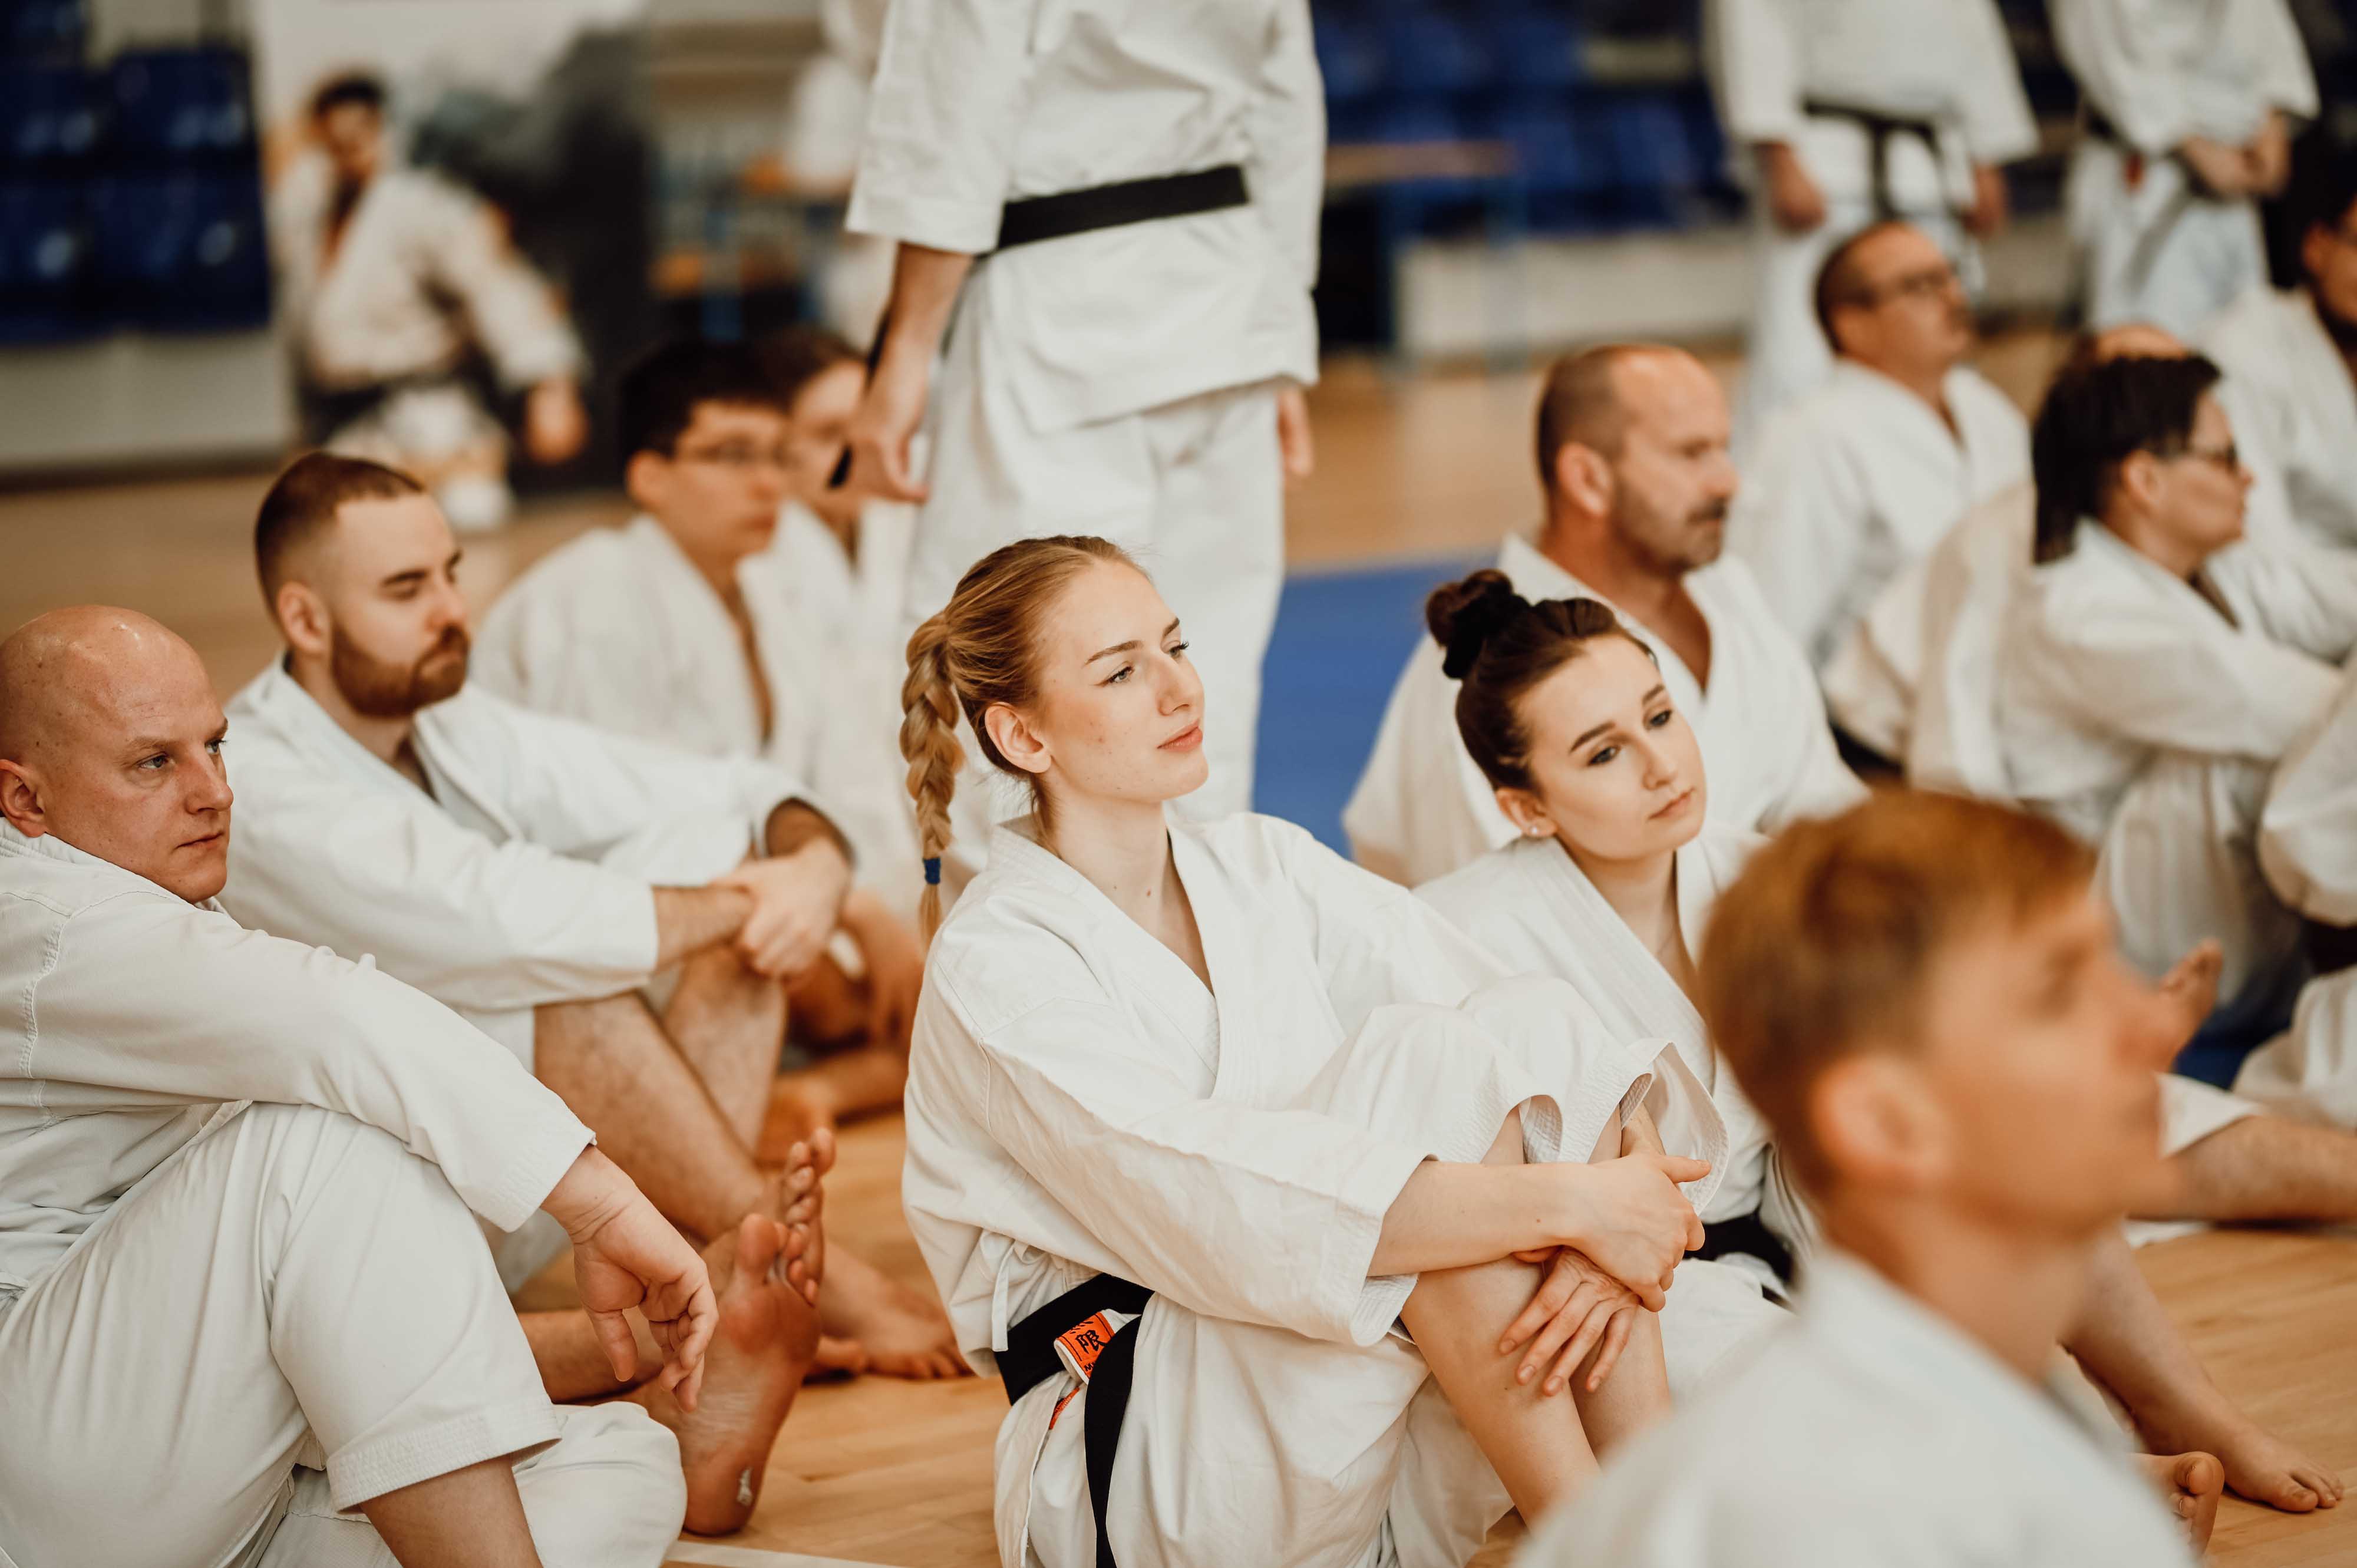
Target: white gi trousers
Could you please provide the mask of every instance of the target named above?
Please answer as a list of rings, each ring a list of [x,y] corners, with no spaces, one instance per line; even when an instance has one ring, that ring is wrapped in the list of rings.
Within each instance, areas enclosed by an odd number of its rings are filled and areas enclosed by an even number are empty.
[[[917,519],[904,617],[909,629],[946,604],[964,573],[989,552],[1020,538],[1094,533],[1119,544],[1138,561],[1181,621],[1206,693],[1203,728],[1210,781],[1178,804],[1186,817],[1209,822],[1250,808],[1261,670],[1283,584],[1283,473],[1276,432],[1275,380],[1221,389],[1114,417],[1045,433],[1035,429],[1009,387],[983,361],[980,324],[969,309],[953,328],[929,410],[931,496]]]
[[[2190,195],[2189,175],[2174,159],[2144,159],[2135,183],[2129,180],[2130,155],[2113,143],[2089,137],[2075,151],[2066,182],[2065,209],[2083,273],[2087,327],[2097,331],[2126,323],[2147,322],[2191,342],[2225,306],[2267,281],[2265,250],[2255,203],[2247,199],[2218,200]]]
[[[229,1118],[155,1169],[0,1317],[0,1387],[10,1391],[0,1429],[0,1541],[19,1568],[129,1563],[194,1568],[391,1568],[393,1557],[356,1504],[488,1459],[510,1455],[541,1560],[552,1568],[657,1568],[677,1534],[686,1500],[675,1439],[634,1405],[552,1406],[472,1216],[436,1169],[382,1132],[319,1108],[256,1104]]]

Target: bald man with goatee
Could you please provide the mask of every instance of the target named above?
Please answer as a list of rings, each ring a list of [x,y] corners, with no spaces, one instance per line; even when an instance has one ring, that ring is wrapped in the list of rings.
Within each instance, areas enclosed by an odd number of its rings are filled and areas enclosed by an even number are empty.
[[[219,909],[231,817],[222,710],[193,650],[159,624],[129,611],[86,607],[45,615],[0,642],[0,1375],[11,1412],[0,1424],[0,1540],[21,1563],[184,1564],[447,1563],[655,1568],[679,1527],[683,1507],[679,1444],[636,1405],[554,1406],[475,1223],[511,1229],[544,1208],[573,1237],[586,1302],[614,1364],[637,1356],[626,1311],[636,1308],[682,1403],[694,1404],[717,1316],[706,1266],[591,1141],[588,1130],[507,1053],[434,1001],[363,965],[243,929]]]

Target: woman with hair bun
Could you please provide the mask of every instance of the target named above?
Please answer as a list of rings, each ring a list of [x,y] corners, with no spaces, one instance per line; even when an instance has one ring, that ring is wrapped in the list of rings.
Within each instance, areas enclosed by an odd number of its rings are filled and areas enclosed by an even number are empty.
[[[1662,1154],[1662,1142],[1714,1152],[1722,1139],[1708,1095],[1666,1044],[1608,1031],[1567,985],[1503,972],[1414,896],[1345,862],[1289,824],[1249,814],[1189,827],[1164,809],[1202,781],[1203,693],[1175,618],[1143,573],[1103,540],[1067,536],[1013,543],[981,561],[910,640],[901,741],[931,874],[947,843],[961,714],[987,760],[1030,787],[1035,811],[998,828],[984,869],[933,935],[908,1080],[907,1213],[971,1361],[1005,1378],[1012,1403],[996,1444],[997,1539],[1004,1563],[1351,1567],[1465,1562],[1511,1502],[1534,1518],[1594,1475],[1597,1454],[1661,1416],[1668,1401],[1654,1320],[1712,1185],[1706,1162]]]
[[[1723,1065],[1695,1000],[1695,960],[1713,906],[1764,838],[1706,820],[1707,783],[1695,736],[1665,690],[1651,655],[1595,600],[1523,601],[1497,573],[1478,573],[1431,596],[1427,619],[1460,685],[1456,712],[1460,736],[1522,837],[1460,871],[1424,886],[1418,895],[1511,969],[1555,977],[1572,984],[1615,1036],[1666,1038],[1711,1094],[1726,1133],[1715,1190],[1695,1199],[1709,1233],[1698,1257],[1687,1259],[1660,1321],[1670,1387],[1682,1399],[1711,1380],[1714,1366],[1787,1316],[1780,1304],[1815,1243],[1815,1224],[1762,1121]],[[2261,1428],[2215,1388],[2142,1278],[2122,1238],[2099,1251],[2099,1280],[2065,1348],[2128,1406],[2146,1442],[2160,1448],[2214,1452],[2235,1490],[2288,1507],[2327,1474]],[[2169,1076],[2162,1082],[2169,1153],[2247,1108],[2204,1085]],[[2202,1008],[2188,1003],[2176,1019],[2189,1036]],[[2168,1491],[2174,1459],[2156,1458],[2150,1467]]]

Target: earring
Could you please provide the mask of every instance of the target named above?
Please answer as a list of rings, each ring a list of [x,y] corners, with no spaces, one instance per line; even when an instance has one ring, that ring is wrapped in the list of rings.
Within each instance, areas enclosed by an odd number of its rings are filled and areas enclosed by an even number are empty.
[[[1541,838],[1548,836],[1547,830],[1543,825],[1534,823],[1526,826],[1523,831],[1525,836],[1533,838]]]

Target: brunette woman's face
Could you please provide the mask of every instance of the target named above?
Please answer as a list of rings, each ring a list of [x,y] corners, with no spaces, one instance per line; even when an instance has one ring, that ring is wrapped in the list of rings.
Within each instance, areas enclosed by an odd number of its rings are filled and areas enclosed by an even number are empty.
[[[1130,565],[1109,561],[1092,564],[1070,580],[1039,626],[1034,700],[1022,710],[996,706],[984,714],[994,742],[1012,764],[1039,779],[1053,804],[1076,799],[1160,803],[1187,794],[1204,784],[1209,769],[1202,747],[1203,691],[1176,618],[1146,576]]]
[[[1672,852],[1695,837],[1704,821],[1706,789],[1697,739],[1667,693],[1658,669],[1643,650],[1624,636],[1589,639],[1577,654],[1523,696],[1516,711],[1530,743],[1528,767],[1534,789],[1499,790],[1499,802],[1518,828],[1531,836],[1553,836],[1580,856],[1621,862]]]

